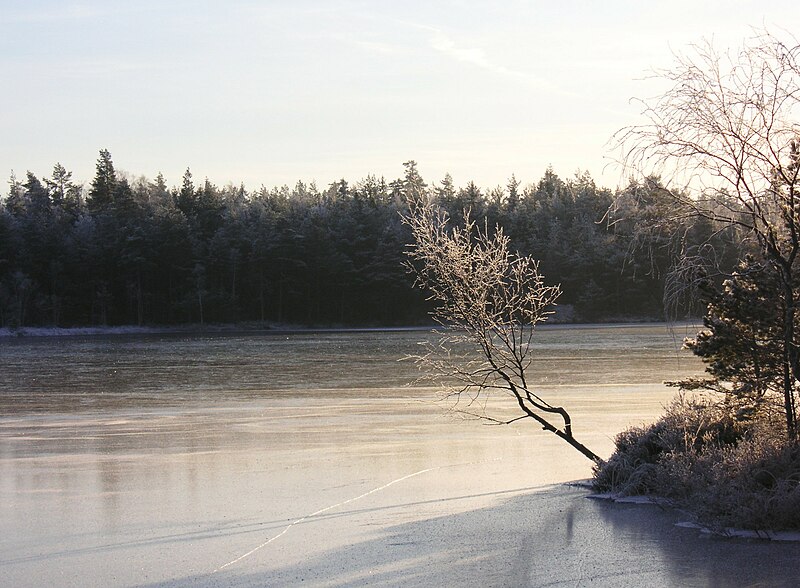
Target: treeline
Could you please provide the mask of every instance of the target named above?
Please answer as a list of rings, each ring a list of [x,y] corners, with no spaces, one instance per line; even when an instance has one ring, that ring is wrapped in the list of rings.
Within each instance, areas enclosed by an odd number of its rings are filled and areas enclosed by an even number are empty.
[[[505,228],[516,248],[541,260],[540,268],[550,282],[562,284],[561,304],[566,321],[661,316],[665,274],[677,249],[726,238],[709,226],[651,228],[666,202],[658,182],[632,183],[620,194],[597,186],[587,174],[564,181],[549,169],[537,183],[522,186],[513,176],[507,186],[484,190],[472,183],[457,189],[449,175],[430,186],[421,178],[413,161],[406,163],[404,177],[391,181],[371,176],[352,184],[343,179],[319,190],[313,183],[247,191],[244,186],[217,187],[208,181],[196,182],[188,169],[179,187],[169,188],[161,174],[154,181],[117,174],[109,151],[102,150],[90,187],[79,186],[59,163],[49,178],[39,179],[30,171],[22,181],[12,176],[9,191],[0,208],[0,327],[260,322],[311,325],[397,325],[425,323],[428,309],[424,294],[415,289],[404,265],[410,233],[400,220],[410,194],[426,192],[457,219],[464,208]],[[737,255],[734,239],[715,250]],[[639,225],[650,227],[646,233],[635,229]]]

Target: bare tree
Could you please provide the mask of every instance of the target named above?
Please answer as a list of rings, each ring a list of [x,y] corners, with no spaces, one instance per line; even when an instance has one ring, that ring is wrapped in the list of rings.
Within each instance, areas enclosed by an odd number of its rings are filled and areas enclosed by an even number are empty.
[[[536,325],[546,319],[560,293],[560,287],[546,285],[535,260],[509,251],[509,239],[499,227],[491,235],[486,225],[480,229],[465,211],[463,226],[452,226],[446,213],[437,207],[419,200],[411,200],[409,215],[404,219],[416,239],[408,252],[411,270],[416,274],[417,285],[427,290],[436,307],[431,316],[442,328],[438,342],[430,345],[416,360],[432,380],[445,385],[445,396],[455,400],[457,410],[496,424],[508,424],[529,417],[571,445],[589,459],[600,463],[600,458],[573,437],[571,416],[563,407],[552,405],[529,387],[528,375],[533,359],[532,341]],[[512,400],[522,415],[505,419],[487,413],[487,401],[499,396]]]
[[[797,260],[800,249],[800,129],[797,123],[797,108],[800,101],[800,46],[794,41],[786,43],[765,31],[746,42],[738,52],[719,52],[709,43],[693,46],[689,55],[677,55],[674,67],[656,74],[670,88],[660,96],[641,102],[647,123],[622,129],[616,137],[627,170],[647,175],[660,174],[671,196],[676,217],[706,219],[721,227],[734,227],[751,240],[780,285],[780,298],[774,305],[782,311],[782,392],[788,437],[797,437],[796,393],[800,377],[800,352],[797,329],[799,288]],[[685,256],[675,267],[692,276]]]

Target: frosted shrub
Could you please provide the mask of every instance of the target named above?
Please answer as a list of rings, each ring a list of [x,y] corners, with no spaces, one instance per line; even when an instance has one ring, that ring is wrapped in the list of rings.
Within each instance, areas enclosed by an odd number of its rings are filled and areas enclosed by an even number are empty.
[[[731,527],[780,530],[789,529],[800,529],[800,446],[787,444],[764,435],[759,435],[743,441],[738,446],[713,452],[697,461],[692,473],[705,475],[708,480],[708,486],[692,493],[685,500],[686,506],[696,513],[699,519],[715,527]]]
[[[596,467],[594,483],[596,490],[625,495],[651,495],[666,499],[694,514],[699,522],[720,530],[730,527],[763,530],[800,529],[800,445],[786,442],[771,426],[758,422],[737,420],[734,406],[679,396],[667,409],[666,414],[651,426],[631,428],[617,436],[615,452],[608,461]]]
[[[625,495],[642,494],[657,494],[670,497],[673,492],[665,493],[663,469],[653,467],[686,454],[699,454],[713,447],[735,444],[746,432],[735,420],[730,411],[723,406],[700,398],[690,398],[680,395],[668,406],[665,414],[654,424],[644,427],[635,427],[622,432],[615,439],[616,448],[609,460],[595,467],[594,485],[597,490],[614,492]]]

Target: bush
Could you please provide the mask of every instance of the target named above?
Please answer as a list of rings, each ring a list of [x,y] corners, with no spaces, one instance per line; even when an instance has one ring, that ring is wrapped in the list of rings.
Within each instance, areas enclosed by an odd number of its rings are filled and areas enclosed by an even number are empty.
[[[744,529],[777,530],[800,529],[800,445],[775,436],[774,428],[762,422],[737,418],[735,407],[698,398],[689,399],[681,396],[668,406],[664,416],[651,426],[631,428],[617,436],[615,452],[610,459],[595,469],[594,486],[596,491],[614,493],[621,496],[648,495],[662,497],[694,514],[699,522],[713,528],[735,527]]]
[[[663,493],[663,484],[658,479],[661,471],[653,466],[662,464],[667,456],[689,454],[699,455],[713,447],[734,445],[747,434],[747,430],[725,406],[705,400],[701,397],[689,398],[681,395],[668,405],[664,416],[652,425],[632,428],[622,432],[615,439],[616,449],[610,459],[595,468],[594,486],[596,490],[626,495]]]

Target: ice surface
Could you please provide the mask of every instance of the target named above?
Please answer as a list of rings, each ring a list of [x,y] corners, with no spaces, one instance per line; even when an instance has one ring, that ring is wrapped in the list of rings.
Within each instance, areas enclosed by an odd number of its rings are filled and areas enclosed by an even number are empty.
[[[11,586],[161,586],[524,585],[673,586],[735,585],[739,579],[780,587],[799,562],[797,545],[755,542],[708,539],[695,530],[675,527],[676,520],[655,507],[605,504],[583,499],[586,489],[562,486],[562,482],[590,477],[591,463],[561,441],[532,425],[486,426],[453,418],[435,401],[432,389],[403,387],[414,367],[396,360],[420,338],[419,333],[271,336],[132,336],[31,340],[11,339],[0,344],[0,584]],[[626,426],[654,418],[672,394],[660,382],[697,369],[697,364],[677,352],[669,334],[653,328],[557,332],[544,337],[539,383],[573,411],[576,436],[604,456],[611,452],[613,435]],[[569,336],[580,343],[571,360],[567,349]]]

